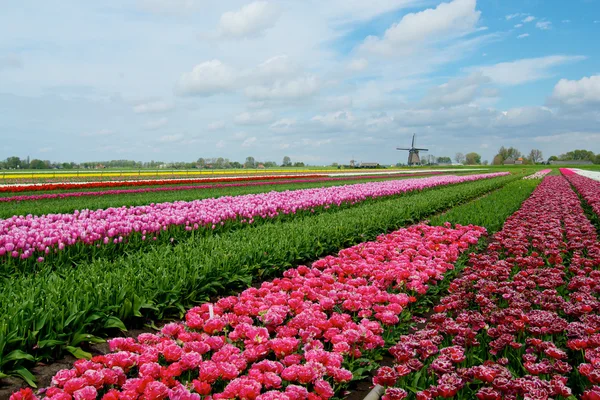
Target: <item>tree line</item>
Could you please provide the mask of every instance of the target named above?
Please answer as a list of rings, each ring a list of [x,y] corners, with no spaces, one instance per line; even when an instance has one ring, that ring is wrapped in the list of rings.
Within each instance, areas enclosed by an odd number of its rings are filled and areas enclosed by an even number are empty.
[[[563,161],[567,162],[572,161],[589,161],[595,164],[600,164],[600,155],[588,150],[575,150],[556,156],[554,155],[549,157],[547,161],[545,161],[541,150],[537,149],[533,149],[526,155],[522,154],[516,147],[507,147],[501,146],[492,163],[494,165],[501,165],[510,160],[516,161],[517,160],[522,159],[524,164],[531,164],[548,163],[552,161]]]
[[[253,168],[298,167],[305,167],[304,163],[299,161],[293,162],[289,156],[285,156],[280,164],[274,161],[259,161],[251,156],[247,157],[243,163],[232,161],[226,158],[221,157],[215,158],[200,158],[196,161],[192,162],[179,162],[167,163],[160,161],[153,161],[145,162],[130,160],[88,161],[79,163],[69,162],[52,162],[48,160],[32,159],[28,157],[25,159],[15,156],[11,156],[4,160],[0,161],[0,169],[8,169],[12,170],[19,169],[88,169],[111,168],[140,169],[158,169],[162,168],[175,169],[230,169]]]

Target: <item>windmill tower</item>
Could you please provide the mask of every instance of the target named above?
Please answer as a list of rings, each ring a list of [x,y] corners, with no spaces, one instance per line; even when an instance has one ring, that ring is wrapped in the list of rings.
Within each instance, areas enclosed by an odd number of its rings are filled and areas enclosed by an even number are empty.
[[[410,152],[409,153],[408,158],[408,166],[420,166],[421,162],[419,154],[420,151],[428,151],[428,149],[418,148],[415,147],[415,138],[416,134],[413,134],[413,136],[411,148],[397,148],[397,150],[406,151]]]

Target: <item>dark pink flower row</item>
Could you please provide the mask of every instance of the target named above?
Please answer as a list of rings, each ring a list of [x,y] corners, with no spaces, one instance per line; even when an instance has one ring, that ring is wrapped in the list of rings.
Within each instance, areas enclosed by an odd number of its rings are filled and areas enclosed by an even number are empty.
[[[594,212],[598,216],[600,216],[600,182],[580,175],[568,169],[560,169],[561,172],[576,189],[592,208]]]
[[[169,323],[157,334],[142,334],[136,339],[117,338],[110,341],[111,353],[89,360],[78,360],[72,369],[59,371],[52,381],[52,386],[41,391],[46,398],[66,400],[75,399],[129,400],[187,399],[306,400],[329,399],[352,379],[353,361],[384,346],[384,333],[399,322],[399,315],[415,299],[412,295],[425,294],[429,284],[435,284],[469,246],[475,244],[485,232],[484,228],[472,226],[436,227],[417,225],[381,236],[376,241],[358,245],[341,251],[336,257],[329,256],[313,263],[286,271],[283,277],[246,290],[239,295],[222,298],[213,304],[204,304],[188,311],[184,323]],[[13,395],[10,400],[35,399],[32,391],[27,389]]]
[[[388,387],[383,400],[403,399],[408,395],[405,388],[416,382],[416,399],[423,400],[439,398],[476,398],[482,400],[521,399],[565,399],[578,392],[586,400],[600,399],[600,350],[600,303],[597,298],[600,287],[600,246],[594,228],[585,215],[578,197],[563,176],[552,176],[545,179],[517,213],[509,218],[500,232],[493,236],[486,252],[472,255],[463,275],[450,284],[449,293],[434,308],[434,314],[424,321],[425,327],[403,337],[389,350],[396,362],[393,367],[381,367],[373,382]]]

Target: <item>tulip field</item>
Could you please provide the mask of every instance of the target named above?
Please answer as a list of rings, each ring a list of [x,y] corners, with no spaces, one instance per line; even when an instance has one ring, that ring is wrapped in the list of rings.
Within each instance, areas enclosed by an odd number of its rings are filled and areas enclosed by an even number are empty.
[[[169,180],[110,186],[102,182],[35,185],[1,190],[0,238],[0,399],[82,399],[281,400],[362,399],[373,388],[371,395],[384,400],[417,399],[600,399],[600,183],[588,171],[563,169],[400,177],[280,176],[274,179],[173,182]],[[43,378],[44,367],[66,356],[70,366]]]

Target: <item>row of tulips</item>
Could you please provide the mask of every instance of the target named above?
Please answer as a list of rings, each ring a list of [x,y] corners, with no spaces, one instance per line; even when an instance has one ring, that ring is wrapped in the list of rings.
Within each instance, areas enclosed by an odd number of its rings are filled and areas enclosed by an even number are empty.
[[[294,179],[323,178],[328,176],[320,174],[305,174],[303,175],[280,175],[229,177],[209,178],[191,178],[169,179],[151,179],[133,180],[77,182],[38,183],[15,185],[10,185],[0,186],[0,193],[13,193],[39,191],[67,190],[76,189],[109,188],[122,187],[149,186],[162,186],[166,185],[214,183],[235,182],[268,181],[279,180],[284,179],[289,180]]]
[[[596,215],[600,217],[600,182],[584,176],[582,176],[575,172],[569,169],[561,169],[560,171],[588,203]]]
[[[82,197],[132,194],[195,190],[231,187],[269,186],[280,185],[284,185],[292,183],[307,183],[328,182],[349,181],[361,179],[379,179],[386,178],[379,175],[371,175],[357,177],[353,176],[347,177],[319,177],[317,176],[293,177],[293,179],[283,179],[279,178],[266,180],[261,178],[260,182],[245,182],[252,179],[238,179],[243,182],[235,183],[231,183],[199,185],[188,185],[166,186],[151,188],[123,189],[95,191],[54,193],[47,193],[36,195],[20,195],[5,197],[0,197],[0,203],[43,200]],[[426,175],[434,175],[432,174],[415,174],[410,177]],[[156,183],[155,185],[160,185],[160,183]],[[128,186],[136,186],[134,185],[125,185]]]
[[[311,211],[318,207],[327,208],[344,204],[354,204],[370,199],[396,195],[412,191],[509,175],[505,173],[499,173],[463,176],[444,176],[419,179],[398,180],[332,187],[215,198],[195,201],[154,204],[145,206],[113,208],[93,211],[89,210],[76,211],[72,214],[51,214],[40,216],[16,216],[0,221],[0,256],[24,259],[37,256],[40,262],[44,261],[43,255],[60,251],[79,243],[101,245],[118,244],[134,233],[139,233],[144,241],[147,234],[155,238],[162,231],[178,226],[190,231],[205,227],[214,229],[218,226],[233,221],[252,224],[256,218],[268,219],[301,211]]]
[[[542,179],[548,174],[553,171],[550,169],[543,169],[545,170],[538,171],[535,173],[531,175],[525,177],[522,179]]]
[[[449,398],[491,400],[510,399],[573,399],[577,393],[585,400],[600,399],[600,365],[600,301],[596,298],[600,287],[598,267],[600,263],[600,247],[594,228],[585,216],[578,197],[563,176],[546,177],[520,210],[507,220],[502,231],[494,235],[485,253],[472,255],[462,275],[450,284],[450,293],[434,307],[434,314],[422,322],[424,327],[404,336],[389,350],[395,360],[394,367],[381,367],[373,382],[387,387],[384,400],[402,399],[410,396],[419,399]]]
[[[586,170],[576,168],[572,168],[571,171],[573,171],[579,175],[592,179],[596,181],[600,181],[600,171],[596,171]]]
[[[119,338],[109,341],[111,353],[76,362],[72,369],[59,371],[53,378],[51,387],[40,391],[47,399],[183,399],[309,400],[328,399],[337,394],[353,379],[353,371],[370,360],[361,357],[372,355],[384,346],[386,337],[397,323],[406,307],[433,284],[442,279],[445,272],[451,269],[460,254],[476,243],[485,232],[485,228],[459,225],[454,228],[417,225],[378,237],[377,241],[360,244],[314,262],[311,267],[303,266],[286,271],[283,277],[246,290],[239,295],[222,298],[212,304],[206,303],[187,312],[184,323],[172,323],[165,326],[159,334],[142,334],[136,340]],[[12,395],[11,400],[36,398],[29,388]]]

